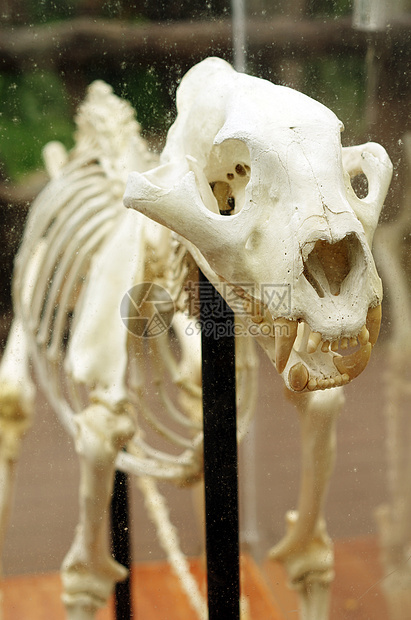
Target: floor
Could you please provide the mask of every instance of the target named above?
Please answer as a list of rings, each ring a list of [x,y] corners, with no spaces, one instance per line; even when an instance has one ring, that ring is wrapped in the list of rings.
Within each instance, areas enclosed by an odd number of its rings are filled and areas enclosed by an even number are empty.
[[[345,541],[336,543],[336,578],[333,584],[330,617],[334,620],[389,620],[380,584],[381,576],[376,558],[378,552],[376,544],[370,537],[351,542]],[[148,620],[196,620],[196,615],[167,564],[159,561],[133,565],[131,584],[133,618]],[[298,601],[296,593],[287,589],[284,571],[277,565],[270,564],[260,569],[248,555],[242,555],[241,587],[248,613],[248,620],[290,620],[297,617]],[[48,574],[11,577],[5,581],[3,607],[5,620],[65,620],[64,608],[60,598],[61,586],[57,572]],[[199,586],[200,590],[205,595],[204,563],[200,560],[191,560],[190,569]],[[113,599],[108,606],[97,613],[97,620],[111,620],[114,616]]]
[[[134,565],[132,573],[132,597],[133,617],[148,620],[195,620],[196,616],[178,582],[167,564],[160,562],[152,562],[145,564]],[[56,573],[42,576],[12,578],[6,581],[4,611],[7,620],[64,620],[64,609],[60,599],[60,584]],[[283,620],[282,612],[273,595],[263,582],[253,561],[248,557],[242,557],[243,592],[250,614],[250,619]],[[202,560],[191,560],[190,565],[191,573],[197,582],[201,593],[205,596],[205,578]],[[98,612],[96,620],[110,620],[113,616],[113,601],[110,601],[109,607]]]

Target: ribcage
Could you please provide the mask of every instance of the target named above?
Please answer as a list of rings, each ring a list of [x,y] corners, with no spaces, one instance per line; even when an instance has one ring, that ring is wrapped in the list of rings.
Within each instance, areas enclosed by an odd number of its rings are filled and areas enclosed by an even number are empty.
[[[116,197],[111,192],[109,180],[96,159],[89,155],[81,159],[76,158],[63,169],[62,173],[48,184],[32,205],[20,251],[16,260],[13,292],[16,311],[21,317],[31,344],[31,350],[38,373],[54,406],[58,405],[57,409],[76,412],[85,406],[80,390],[70,383],[64,373],[64,360],[71,333],[71,325],[77,305],[81,302],[82,291],[86,283],[92,257],[101,249],[124,215],[124,208],[120,196]],[[66,424],[70,417],[62,416]]]
[[[21,247],[16,260],[13,291],[16,312],[25,328],[36,372],[43,389],[65,428],[74,436],[76,429],[75,416],[90,404],[100,383],[109,394],[111,377],[115,376],[110,405],[125,399],[137,418],[137,433],[125,452],[119,454],[117,466],[127,472],[183,481],[197,478],[202,469],[202,426],[200,333],[198,323],[184,304],[184,288],[197,269],[181,241],[174,239],[171,232],[139,214],[124,207],[122,200],[126,175],[118,164],[121,153],[114,143],[122,128],[111,127],[108,142],[98,141],[104,119],[117,118],[109,110],[101,115],[101,128],[94,130],[94,138],[81,143],[82,133],[66,163],[57,169],[54,176],[32,205]],[[174,318],[170,329],[155,338],[141,338],[127,332],[126,325],[120,324],[120,304],[129,287],[145,280],[154,283],[167,290],[175,305]],[[237,365],[240,435],[246,430],[246,422],[253,411],[256,389],[256,360],[249,339],[240,339],[237,354]],[[114,96],[109,93],[108,106],[118,106]],[[140,153],[140,161],[150,161],[150,157]],[[108,360],[112,367],[107,373],[104,359]],[[128,270],[128,277],[116,278]],[[82,111],[87,112],[87,100]],[[110,139],[114,146],[110,153]],[[138,132],[137,123],[132,130]]]

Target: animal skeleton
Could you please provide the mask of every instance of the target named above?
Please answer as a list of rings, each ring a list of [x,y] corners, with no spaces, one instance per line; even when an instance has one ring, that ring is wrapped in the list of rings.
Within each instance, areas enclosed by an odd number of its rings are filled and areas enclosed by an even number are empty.
[[[64,426],[74,437],[81,468],[80,519],[74,541],[63,565],[64,600],[69,620],[93,619],[97,608],[105,604],[115,582],[125,577],[125,569],[112,560],[106,545],[106,517],[115,466],[144,478],[146,491],[155,478],[183,481],[198,480],[202,470],[201,394],[198,341],[188,330],[196,316],[190,315],[185,288],[193,278],[193,259],[238,314],[243,334],[237,341],[237,370],[240,436],[245,432],[254,401],[256,362],[252,341],[258,341],[280,373],[300,414],[303,432],[303,476],[298,511],[290,514],[288,534],[269,554],[286,565],[291,582],[301,591],[302,618],[324,620],[327,616],[328,586],[332,579],[332,548],[322,517],[322,507],[334,457],[335,419],[343,401],[342,387],[364,370],[378,336],[382,290],[371,253],[372,239],[391,176],[391,165],[385,150],[375,143],[341,149],[341,122],[324,106],[293,90],[238,73],[221,59],[211,58],[191,69],[180,84],[177,97],[178,114],[159,162],[148,154],[130,105],[116,98],[102,81],[92,84],[77,117],[76,146],[68,155],[59,144],[48,145],[44,155],[52,180],[34,203],[17,259],[14,280],[15,320],[0,371],[1,391],[2,464],[8,481],[17,455],[20,438],[31,415],[33,386],[27,372],[27,356],[33,357],[39,378]],[[130,337],[118,311],[125,293],[141,282],[155,283],[170,294],[175,310],[172,326],[181,350],[176,355],[167,331],[154,338]],[[172,427],[147,400],[145,386],[152,379]],[[157,446],[143,429],[143,420],[180,450],[178,454]],[[358,199],[349,179],[362,171],[367,177],[370,189],[366,198]],[[132,303],[141,308],[147,300],[142,288]],[[167,391],[171,384],[181,389],[174,402]],[[150,302],[167,304],[161,293]],[[1,507],[6,512],[9,500],[6,496]]]

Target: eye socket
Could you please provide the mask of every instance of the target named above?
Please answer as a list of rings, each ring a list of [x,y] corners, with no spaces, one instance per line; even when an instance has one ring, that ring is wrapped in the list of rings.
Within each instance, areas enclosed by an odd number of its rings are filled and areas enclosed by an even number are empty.
[[[364,173],[360,173],[350,179],[352,187],[356,196],[360,199],[366,198],[369,192],[368,179]]]

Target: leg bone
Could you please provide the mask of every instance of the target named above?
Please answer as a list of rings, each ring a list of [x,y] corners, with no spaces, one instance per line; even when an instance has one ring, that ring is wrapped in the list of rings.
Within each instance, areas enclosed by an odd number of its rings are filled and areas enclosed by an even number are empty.
[[[270,552],[270,557],[285,564],[291,586],[297,589],[300,597],[302,620],[326,620],[328,612],[329,586],[333,578],[333,555],[332,544],[326,532],[325,523],[322,517],[322,510],[329,479],[333,468],[335,453],[335,424],[337,415],[343,403],[342,391],[339,387],[327,392],[319,392],[308,395],[292,395],[299,412],[302,431],[302,480],[298,510],[288,514],[289,527],[285,536]]]
[[[33,414],[35,389],[28,370],[28,354],[26,344],[26,339],[21,322],[15,319],[11,328],[5,352],[0,367],[0,521],[0,545],[3,542],[11,500],[12,490],[16,463],[18,459],[23,436],[31,425]]]
[[[75,443],[80,459],[80,516],[73,544],[63,563],[62,572],[64,591],[63,599],[69,620],[88,620],[94,618],[95,611],[106,604],[116,582],[125,579],[128,571],[112,559],[109,549],[108,540],[108,512],[113,483],[115,460],[118,452],[131,438],[135,430],[132,415],[124,403],[120,404],[114,410],[98,402],[92,404],[76,418],[77,432]]]

